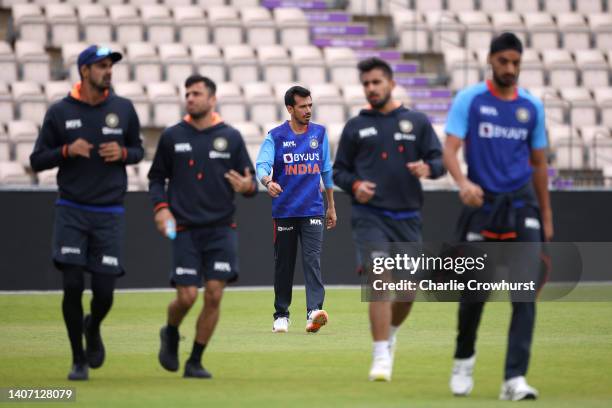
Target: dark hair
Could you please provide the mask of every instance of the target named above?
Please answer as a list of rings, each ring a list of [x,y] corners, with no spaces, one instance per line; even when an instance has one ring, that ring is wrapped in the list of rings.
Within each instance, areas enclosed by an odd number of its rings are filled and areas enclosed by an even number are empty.
[[[371,57],[364,60],[358,63],[357,67],[360,75],[371,71],[375,69],[379,69],[383,71],[384,75],[391,79],[393,78],[393,73],[391,68],[389,64],[385,61],[379,58],[375,57]]]
[[[198,82],[203,82],[206,88],[208,88],[209,92],[211,96],[215,95],[216,91],[216,84],[212,80],[207,77],[203,76],[199,74],[194,74],[190,76],[185,80],[185,88],[187,88]]]
[[[521,54],[522,54],[523,48],[521,40],[514,34],[509,32],[505,32],[492,39],[490,46],[489,54],[491,55],[501,51],[509,50],[514,50]]]
[[[284,98],[285,106],[295,106],[295,95],[305,98],[311,96],[311,92],[307,89],[303,87],[299,86],[293,86],[286,91]]]

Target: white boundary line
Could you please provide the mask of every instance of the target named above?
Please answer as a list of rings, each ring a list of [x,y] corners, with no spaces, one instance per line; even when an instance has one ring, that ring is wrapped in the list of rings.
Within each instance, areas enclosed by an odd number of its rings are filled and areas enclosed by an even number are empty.
[[[50,290],[46,291],[42,290],[6,291],[0,290],[0,295],[36,295],[61,294],[63,290]],[[175,288],[143,288],[139,289],[117,289],[115,293],[155,293],[174,292]],[[274,286],[237,286],[224,289],[230,292],[244,292],[267,291],[272,291]],[[588,287],[597,286],[612,286],[612,280],[608,281],[590,281],[580,282],[578,286],[584,286]],[[325,289],[338,290],[349,290],[360,289],[362,285],[325,285]],[[561,287],[569,284],[565,282],[549,282],[544,286],[549,287]],[[293,290],[305,290],[304,285],[297,285],[293,286]],[[85,293],[91,293],[91,289],[86,289]]]

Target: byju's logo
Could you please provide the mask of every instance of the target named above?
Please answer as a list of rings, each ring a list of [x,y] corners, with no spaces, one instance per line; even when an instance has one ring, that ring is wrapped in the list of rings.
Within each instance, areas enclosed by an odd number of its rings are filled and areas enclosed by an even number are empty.
[[[287,153],[283,155],[283,159],[284,163],[289,164],[289,163],[293,163],[293,154],[289,153]]]

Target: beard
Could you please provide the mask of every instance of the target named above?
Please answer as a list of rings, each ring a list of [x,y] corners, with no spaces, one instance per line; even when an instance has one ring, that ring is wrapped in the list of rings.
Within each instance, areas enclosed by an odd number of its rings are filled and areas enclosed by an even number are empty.
[[[308,125],[310,121],[310,117],[306,118],[305,116],[303,119],[295,118],[295,121],[299,124],[303,126],[304,126]]]
[[[502,88],[506,88],[511,87],[515,85],[517,81],[517,76],[511,75],[513,76],[507,75],[509,76],[502,77],[498,76],[494,71],[493,74],[493,79],[496,84],[500,87]]]
[[[200,119],[206,116],[210,112],[210,108],[206,108],[208,109],[205,109],[197,111],[193,111],[193,112],[188,110],[189,115],[194,119]]]
[[[373,102],[369,97],[368,101],[372,107],[376,110],[382,109],[389,101],[391,98],[391,93],[389,93],[385,95],[377,102]]]
[[[89,82],[89,83],[92,88],[102,93],[110,89],[111,83],[111,79],[110,77],[106,77],[104,78],[103,78],[98,82],[93,81],[90,77]]]

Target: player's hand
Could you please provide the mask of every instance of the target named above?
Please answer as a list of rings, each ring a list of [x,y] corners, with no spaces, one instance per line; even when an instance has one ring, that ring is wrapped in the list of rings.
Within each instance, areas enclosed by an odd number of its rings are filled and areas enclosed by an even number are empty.
[[[554,230],[553,221],[552,210],[548,209],[549,210],[543,210],[541,215],[542,217],[543,226],[544,232],[544,237],[547,242],[552,240],[554,235]]]
[[[164,236],[166,236],[166,227],[169,220],[173,222],[175,226],[176,224],[175,219],[171,212],[168,208],[163,208],[155,213],[154,222],[155,220],[156,227],[160,233]]]
[[[336,212],[334,207],[328,207],[326,211],[325,222],[326,227],[328,230],[331,229],[335,228],[335,227],[337,223],[337,217]]]
[[[268,193],[271,197],[275,198],[279,196],[279,194],[283,192],[282,187],[277,183],[273,181],[270,181],[267,185],[267,189]]]
[[[123,155],[122,148],[117,142],[113,141],[114,142],[109,142],[100,144],[100,147],[98,151],[99,155],[103,158],[105,162],[113,162],[121,160]]]
[[[376,184],[372,182],[368,181],[361,181],[358,186],[354,193],[356,199],[359,203],[364,204],[371,200],[375,193]]]
[[[82,138],[78,138],[72,143],[68,147],[68,156],[73,157],[81,156],[86,158],[90,158],[90,151],[94,146]]]
[[[234,191],[238,193],[245,193],[249,192],[252,188],[253,184],[253,179],[249,168],[247,167],[244,172],[244,176],[239,173],[233,169],[226,173],[225,172],[225,177],[231,185]]]
[[[406,163],[406,166],[414,177],[419,178],[425,178],[430,176],[431,172],[430,166],[422,160]]]
[[[480,186],[468,180],[464,180],[466,181],[460,185],[460,189],[459,194],[461,200],[466,206],[478,208],[481,207],[484,201],[484,192]]]

